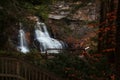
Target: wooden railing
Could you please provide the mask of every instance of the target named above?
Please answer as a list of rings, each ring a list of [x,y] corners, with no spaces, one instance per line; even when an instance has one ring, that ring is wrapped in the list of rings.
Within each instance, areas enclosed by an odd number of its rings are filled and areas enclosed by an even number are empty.
[[[42,69],[43,68],[38,68],[38,67],[31,64],[23,60],[17,59],[18,58],[4,57],[0,57],[0,80],[64,80],[57,77],[51,73],[46,70]]]

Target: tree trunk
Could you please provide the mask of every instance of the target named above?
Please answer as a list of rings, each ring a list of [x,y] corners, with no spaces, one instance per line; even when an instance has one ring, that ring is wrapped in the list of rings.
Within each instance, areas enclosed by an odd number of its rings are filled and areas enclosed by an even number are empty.
[[[120,0],[119,0],[118,4],[117,13],[117,23],[116,36],[116,43],[117,41],[116,48],[116,59],[115,57],[116,61],[116,80],[120,80]]]
[[[111,22],[110,18],[111,20],[111,16],[115,16],[111,13],[113,12],[114,14],[115,9],[114,5],[115,5],[113,0],[101,0],[101,4],[100,17],[99,33],[99,38],[98,43],[99,41],[98,45],[98,49],[100,53],[101,52],[106,49],[109,49],[115,47],[115,45],[110,42],[112,41],[111,38],[113,38],[114,41],[115,39],[115,31],[112,30],[113,25],[115,25],[114,20],[115,22],[114,18]],[[109,28],[111,29],[105,32],[105,28],[106,29]],[[112,34],[114,36],[111,37]]]

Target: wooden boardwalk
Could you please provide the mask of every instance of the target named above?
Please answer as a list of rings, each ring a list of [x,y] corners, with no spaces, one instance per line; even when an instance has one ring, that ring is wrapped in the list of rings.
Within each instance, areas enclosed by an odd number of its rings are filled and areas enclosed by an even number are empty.
[[[0,57],[0,80],[64,80],[60,78],[59,78],[46,70],[42,69],[43,68],[38,68],[38,67],[28,63],[26,61],[15,58],[9,57]]]

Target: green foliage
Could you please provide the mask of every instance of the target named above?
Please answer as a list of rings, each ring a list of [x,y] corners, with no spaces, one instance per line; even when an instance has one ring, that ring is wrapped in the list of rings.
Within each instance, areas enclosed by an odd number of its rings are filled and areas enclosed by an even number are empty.
[[[91,61],[84,62],[83,60],[76,56],[72,56],[68,54],[64,54],[62,53],[57,55],[56,54],[55,58],[46,60],[44,63],[45,64],[42,64],[44,68],[48,69],[50,71],[55,73],[56,74],[60,75],[60,76],[69,80],[97,80],[98,77],[99,79],[99,77],[107,80],[108,79],[110,78],[108,77],[111,73],[112,75],[112,70],[110,70],[109,65],[107,63],[107,59],[104,57],[99,59],[99,62],[90,63]]]
[[[49,9],[47,5],[36,5],[38,6],[34,6],[35,11],[36,10],[35,14],[39,16],[42,16],[43,19],[47,19],[48,17]]]
[[[39,67],[40,63],[41,59],[42,61],[42,57],[39,52],[34,53],[36,52],[30,52],[32,53],[28,53],[24,56],[24,60],[25,59],[31,63],[35,65],[38,65]]]
[[[21,57],[25,55],[18,52],[13,52],[9,51],[9,52],[4,50],[0,50],[0,56],[5,56],[12,57],[16,57],[21,58],[19,57],[23,58]]]

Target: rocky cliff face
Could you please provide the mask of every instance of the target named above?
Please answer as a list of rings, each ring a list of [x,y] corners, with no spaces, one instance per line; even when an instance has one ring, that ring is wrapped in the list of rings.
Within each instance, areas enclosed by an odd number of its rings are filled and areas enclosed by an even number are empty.
[[[51,13],[49,14],[49,18],[48,22],[49,26],[51,29],[53,33],[54,37],[60,38],[64,40],[68,38],[69,37],[73,37],[74,39],[78,39],[80,43],[81,42],[83,42],[86,44],[83,46],[90,46],[94,48],[98,45],[97,44],[95,41],[92,41],[94,37],[95,39],[97,38],[97,34],[95,32],[97,31],[97,27],[91,25],[91,27],[89,24],[93,23],[93,24],[98,22],[99,20],[99,4],[95,2],[90,2],[85,4],[87,5],[83,5],[84,3],[80,1],[73,3],[68,2],[68,3],[63,1],[59,1],[61,2],[58,2],[52,5],[50,5],[51,7]]]
[[[52,5],[50,5],[51,9],[51,11],[49,15],[49,18],[54,19],[58,19],[57,17],[59,16],[59,19],[65,18],[72,20],[83,20],[92,21],[98,19],[98,15],[99,7],[98,3],[94,2],[84,3],[80,1],[72,3],[68,2],[61,1],[57,2]],[[82,4],[87,4],[85,5]]]

